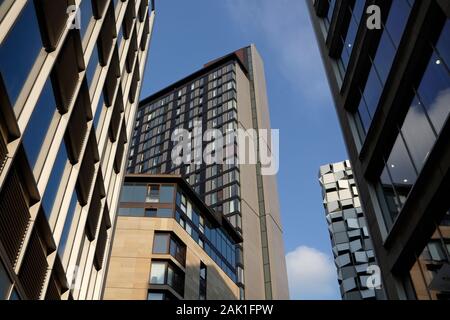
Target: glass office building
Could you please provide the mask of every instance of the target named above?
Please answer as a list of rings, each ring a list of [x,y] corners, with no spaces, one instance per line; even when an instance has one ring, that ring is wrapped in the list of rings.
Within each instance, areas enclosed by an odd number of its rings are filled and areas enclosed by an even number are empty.
[[[100,299],[104,283],[105,253],[109,252],[112,229],[125,169],[127,151],[137,107],[155,13],[153,1],[137,0],[48,0],[5,0],[0,2],[0,295],[0,299]]]
[[[346,143],[378,261],[380,265],[387,297],[391,299],[447,299],[450,289],[443,284],[450,274],[449,269],[450,258],[447,233],[450,183],[450,68],[450,9],[447,1],[438,0],[422,1],[407,0],[381,1],[354,1],[312,0],[307,2]],[[368,28],[367,21],[373,12],[367,13],[368,6],[376,4],[381,10],[381,29]]]

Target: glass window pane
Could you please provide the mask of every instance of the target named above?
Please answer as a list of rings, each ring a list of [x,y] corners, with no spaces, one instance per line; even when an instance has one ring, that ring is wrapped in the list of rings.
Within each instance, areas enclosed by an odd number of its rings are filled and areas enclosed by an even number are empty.
[[[364,92],[364,96],[369,114],[373,118],[374,115],[378,106],[379,100],[381,96],[383,88],[379,78],[374,67],[372,66],[367,82]]]
[[[9,296],[9,300],[22,300],[15,288],[14,288],[11,293],[10,298]]]
[[[8,275],[7,274],[2,262],[0,260],[0,300],[2,300],[6,299],[6,295],[7,295],[11,285],[11,281]]]
[[[119,215],[122,216],[128,216],[143,217],[145,212],[144,208],[125,208],[121,207],[120,209],[119,207]]]
[[[90,0],[82,0],[81,4],[80,5],[80,19],[81,17],[80,25],[80,29],[81,39],[83,40],[88,28],[88,27],[93,15],[92,5],[92,1]]]
[[[160,193],[160,202],[163,203],[171,203],[173,202],[173,198],[174,188],[173,186],[161,186]]]
[[[98,48],[96,44],[93,50],[89,61],[87,65],[86,73],[86,77],[89,88],[91,87],[97,68],[99,64]]]
[[[450,79],[449,74],[441,60],[436,54],[433,54],[418,90],[419,95],[425,107],[437,133],[439,134],[450,112]]]
[[[144,185],[124,185],[121,197],[121,202],[144,202],[146,197],[147,191],[147,187]]]
[[[153,284],[164,284],[165,282],[166,267],[166,263],[160,262],[152,262],[151,271],[150,283]]]
[[[172,218],[173,216],[173,210],[169,208],[158,208],[157,212],[157,216],[161,218]]]
[[[387,167],[385,167],[381,176],[380,180],[386,207],[387,205],[388,215],[385,220],[387,225],[390,226],[395,219],[401,208],[398,202],[398,199],[393,185],[389,175]]]
[[[410,5],[405,1],[393,1],[392,6],[389,12],[389,16],[386,24],[386,28],[388,31],[396,47],[400,46],[399,45],[407,23],[411,9]]]
[[[160,254],[166,254],[168,253],[169,243],[170,238],[169,234],[161,234],[155,233],[154,237],[153,246],[153,253]]]
[[[400,134],[395,143],[388,160],[387,165],[393,185],[401,201],[405,200],[417,177],[417,175],[402,138]]]
[[[25,6],[15,24],[0,47],[0,72],[7,90],[11,104],[15,104],[22,88],[42,48],[41,38],[33,1],[27,1]]]
[[[74,216],[77,206],[78,200],[76,191],[74,191],[71,200],[70,204],[65,221],[58,249],[58,253],[62,259],[64,251],[65,250],[69,234],[73,221]]]
[[[436,139],[436,137],[427,118],[425,111],[420,103],[416,98],[413,102],[408,112],[401,130],[407,146],[410,152],[417,169],[420,171],[427,158]]]
[[[160,186],[158,185],[149,185],[147,189],[147,193],[146,202],[152,203],[156,203],[159,202],[159,192]]]
[[[52,172],[46,187],[44,195],[42,199],[42,206],[44,210],[45,214],[47,218],[50,216],[59,187],[66,165],[68,161],[67,153],[64,140],[61,143],[55,162],[52,168]]]
[[[56,103],[52,85],[50,79],[48,79],[45,84],[40,96],[25,130],[23,138],[23,143],[29,163],[33,170],[34,167],[51,122],[56,112]]]
[[[104,105],[104,97],[102,92],[100,95],[100,97],[95,111],[94,120],[94,124],[95,128],[97,128]]]
[[[164,295],[163,293],[155,292],[150,292],[149,291],[147,300],[164,300]]]
[[[450,66],[450,20],[447,19],[447,21],[445,25],[443,30],[442,30],[440,38],[436,46],[437,49],[441,57],[447,65],[449,68]]]
[[[384,84],[386,81],[397,51],[392,42],[388,34],[384,32],[380,41],[380,43],[374,60],[374,64],[376,67],[381,80]]]

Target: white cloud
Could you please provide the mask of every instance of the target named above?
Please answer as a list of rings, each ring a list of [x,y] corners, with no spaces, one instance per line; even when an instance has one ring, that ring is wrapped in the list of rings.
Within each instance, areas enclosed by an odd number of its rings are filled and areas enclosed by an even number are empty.
[[[289,285],[291,299],[308,300],[316,299],[319,300],[338,299],[339,295],[337,285],[337,278],[336,269],[330,257],[324,253],[316,249],[305,246],[299,246],[293,251],[289,252],[286,256],[287,269],[288,273]]]
[[[224,2],[230,14],[243,33],[256,35],[268,43],[269,49],[277,56],[276,63],[281,73],[302,96],[311,104],[315,105],[325,102],[330,102],[329,96],[322,93],[330,91],[323,71],[322,62],[306,6],[306,1],[292,0],[228,0]]]

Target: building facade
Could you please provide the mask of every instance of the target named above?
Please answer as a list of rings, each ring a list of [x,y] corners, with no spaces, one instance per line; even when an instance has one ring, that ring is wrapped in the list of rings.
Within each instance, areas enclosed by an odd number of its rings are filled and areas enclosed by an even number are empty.
[[[225,138],[223,150],[224,159],[231,160],[220,164],[207,164],[203,159],[203,150],[208,147],[208,142],[202,139],[204,129],[217,129],[224,135],[237,129],[270,129],[270,124],[263,63],[255,47],[251,45],[209,63],[200,70],[141,101],[137,116],[127,166],[128,173],[141,174],[158,174],[162,173],[183,175],[204,202],[217,213],[224,215],[245,240],[236,248],[237,266],[234,271],[240,290],[240,298],[251,299],[288,299],[288,290],[280,214],[275,175],[263,175],[260,158],[253,164],[242,165],[238,163],[238,143],[236,139]],[[177,143],[171,139],[176,129],[185,129],[189,131],[191,155],[184,154],[186,164],[177,164],[171,157]],[[266,149],[271,150],[271,140],[256,135],[252,141]],[[200,122],[201,126],[200,132],[194,130]],[[200,153],[195,147],[201,145]]]
[[[153,2],[134,0],[81,0],[56,1],[34,0],[5,0],[0,3],[0,276],[0,299],[99,299],[104,282],[105,252],[109,251],[112,229],[125,170],[128,142],[131,137],[155,14]]]
[[[235,248],[238,243],[242,242],[242,238],[223,215],[216,214],[203,203],[193,189],[181,176],[171,175],[153,175],[137,174],[126,176],[121,199],[108,269],[104,299],[147,300],[233,300],[239,298],[239,288],[237,284],[237,277],[234,271],[236,264]]]
[[[322,188],[322,194],[328,228],[334,256],[342,298],[344,300],[383,299],[383,294],[381,284],[371,280],[372,270],[368,267],[377,265],[376,260],[365,217],[361,205],[358,191],[349,160],[321,166],[319,173],[319,181]]]
[[[450,291],[449,278],[448,212],[450,207],[448,195],[450,188],[450,125],[449,120],[450,106],[450,46],[450,7],[448,1],[439,0],[407,1],[353,1],[315,0],[307,2],[346,143],[383,280],[383,284],[388,299],[447,299]],[[368,19],[376,18],[378,7],[381,20],[381,29],[369,29]]]

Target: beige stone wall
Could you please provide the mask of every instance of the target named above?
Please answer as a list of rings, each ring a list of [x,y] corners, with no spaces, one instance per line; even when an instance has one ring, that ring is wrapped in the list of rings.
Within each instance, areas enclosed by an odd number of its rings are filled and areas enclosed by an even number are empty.
[[[272,285],[272,295],[273,299],[289,299],[287,275],[285,260],[284,242],[282,236],[282,223],[281,218],[276,175],[264,175],[263,179],[264,197],[268,240],[269,246],[269,253],[270,269]],[[267,95],[263,61],[255,46],[251,45],[251,50],[253,66],[254,83],[257,112],[258,128],[263,129],[271,129],[270,120],[269,107]],[[272,151],[272,143],[270,138],[262,137],[268,149]],[[272,110],[280,107],[273,105]]]
[[[264,299],[264,280],[262,264],[261,240],[257,192],[255,192],[256,188],[256,169],[255,165],[240,165],[241,202],[242,224],[244,240],[243,246],[244,252],[244,265],[245,299]],[[245,130],[253,129],[252,119],[250,89],[250,82],[238,64],[236,70],[237,94],[238,124],[238,128]],[[256,147],[256,140],[254,142]]]
[[[170,231],[175,233],[186,246],[185,285],[185,299],[198,299],[199,291],[199,270],[201,260],[207,267],[207,298],[211,300],[230,299],[238,299],[239,290],[235,283],[228,277],[178,223],[173,219],[138,217],[125,217],[121,216],[117,218],[116,232],[114,238],[108,271],[106,278],[106,285],[104,299],[110,300],[121,299],[128,299],[145,300],[147,295],[152,255],[153,236],[155,231]]]

